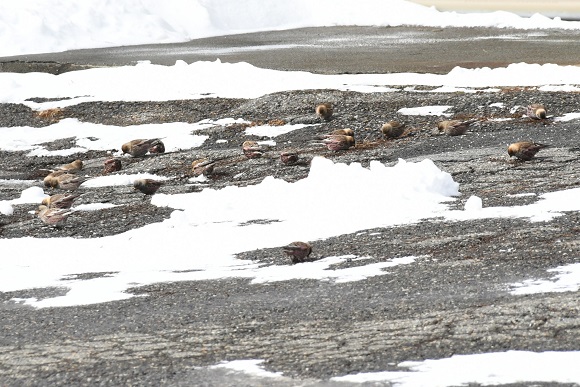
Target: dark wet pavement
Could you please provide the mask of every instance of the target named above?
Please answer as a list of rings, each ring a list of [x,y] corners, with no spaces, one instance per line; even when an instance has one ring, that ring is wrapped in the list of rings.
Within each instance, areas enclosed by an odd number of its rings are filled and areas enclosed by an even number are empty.
[[[154,64],[173,65],[178,59],[189,63],[197,61],[247,62],[259,67],[283,70],[296,70],[320,73],[390,73],[397,72],[446,73],[456,66],[468,68],[483,67],[502,67],[512,63],[554,63],[562,65],[580,65],[580,30],[524,30],[489,28],[440,28],[403,26],[405,27],[326,27],[264,32],[199,39],[183,43],[132,46],[68,51],[67,52],[19,56],[0,58],[0,71],[39,71],[60,72],[87,66],[116,66],[136,63],[143,60],[149,60]],[[47,65],[42,62],[58,62]],[[37,62],[31,65],[22,62]]]

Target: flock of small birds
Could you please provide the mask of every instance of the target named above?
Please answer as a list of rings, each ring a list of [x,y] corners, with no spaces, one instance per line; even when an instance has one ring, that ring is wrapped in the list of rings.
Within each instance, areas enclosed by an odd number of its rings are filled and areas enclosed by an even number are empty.
[[[80,194],[74,192],[87,178],[76,174],[84,168],[82,160],[77,160],[49,171],[44,180],[44,186],[69,192],[54,194],[44,199],[36,212],[39,219],[46,224],[52,226],[61,226],[72,213],[71,207]],[[334,152],[347,150],[356,146],[354,130],[348,128],[343,128],[315,138],[313,144],[322,145]],[[166,147],[160,138],[153,139],[136,139],[121,145],[122,152],[135,158],[164,153]],[[540,150],[550,146],[530,141],[521,141],[509,145],[507,155],[516,157],[520,161],[530,161]],[[445,120],[438,122],[436,133],[444,133],[449,136],[462,136],[478,119],[468,120]],[[305,242],[297,241],[283,247],[283,252],[291,258],[292,263],[307,262],[312,251],[312,244]],[[406,123],[393,120],[382,125],[380,132],[388,139],[400,138],[406,132]],[[195,176],[209,176],[213,173],[217,160],[199,159],[191,163],[191,173]],[[133,184],[134,188],[146,195],[154,195],[163,184],[163,181],[151,179],[136,179]],[[249,159],[261,158],[266,152],[266,148],[255,141],[244,141],[242,145],[242,154]],[[534,120],[544,120],[548,118],[545,107],[540,104],[531,104],[525,108],[525,115]],[[333,115],[333,107],[331,103],[321,103],[316,106],[315,113],[321,120],[330,121]],[[113,157],[104,161],[103,175],[122,170],[121,159]],[[285,151],[280,154],[280,161],[285,165],[294,165],[300,162],[299,152]]]
[[[338,129],[320,138],[329,150],[336,151],[349,149],[351,147],[355,146],[355,141],[354,132],[350,129]],[[531,141],[521,141],[508,145],[508,156],[515,157],[520,161],[529,161],[542,149],[549,147],[549,145],[539,143]],[[449,136],[457,136],[464,135],[472,124],[480,120],[476,119],[470,119],[468,120],[443,120],[438,123],[435,133],[444,133]],[[283,252],[290,257],[293,264],[307,262],[309,257],[312,252],[312,246],[309,242],[295,241],[283,247]],[[401,137],[404,133],[406,129],[406,124],[395,120],[392,120],[382,125],[380,130],[384,136],[391,139]],[[548,118],[544,105],[540,104],[531,104],[525,108],[525,115],[531,119],[536,120],[544,120]],[[317,106],[315,110],[317,115],[322,119],[327,121],[331,119],[333,113],[333,109],[331,103],[324,103]]]
[[[59,227],[64,224],[73,211],[72,206],[75,200],[82,195],[74,192],[89,178],[77,175],[77,173],[83,169],[83,161],[78,159],[70,163],[58,167],[51,171],[44,177],[43,182],[46,187],[67,191],[67,193],[57,193],[43,199],[36,212],[39,219],[47,225]],[[147,153],[154,154],[165,153],[165,147],[161,139],[136,139],[123,144],[121,148],[123,153],[131,155],[133,157],[144,157]],[[147,195],[153,195],[164,182],[151,179],[138,179],[134,181],[134,188]],[[120,159],[116,158],[110,158],[104,161],[103,175],[109,174],[118,171],[122,169],[122,164]]]

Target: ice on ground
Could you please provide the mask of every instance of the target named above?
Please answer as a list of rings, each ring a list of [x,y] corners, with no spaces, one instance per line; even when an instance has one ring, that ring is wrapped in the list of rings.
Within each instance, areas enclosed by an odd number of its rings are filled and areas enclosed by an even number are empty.
[[[248,127],[245,131],[245,135],[251,135],[267,137],[273,138],[290,132],[296,130],[304,128],[311,125],[299,124],[287,124],[285,125],[275,126],[267,125],[263,125]]]
[[[83,204],[77,205],[72,208],[75,211],[97,211],[103,209],[107,209],[115,207],[117,207],[117,205],[110,203],[86,203],[88,204]]]
[[[181,215],[185,221],[197,224],[228,222],[246,222],[253,219],[285,220],[276,225],[272,224],[270,228],[284,230],[290,226],[307,231],[317,229],[318,239],[324,234],[337,235],[366,228],[370,223],[388,225],[405,223],[446,208],[441,202],[458,193],[458,186],[448,173],[440,171],[429,159],[414,164],[401,160],[393,167],[387,167],[379,162],[372,161],[369,168],[363,168],[359,163],[345,164],[335,164],[321,157],[314,157],[308,177],[293,184],[270,177],[265,178],[261,184],[242,188],[233,186],[219,190],[207,189],[195,195],[187,194],[170,195],[158,194],[153,197],[152,204],[185,210]],[[359,204],[356,212],[345,216],[341,208],[329,207],[329,199],[337,194],[341,197],[357,197],[365,186],[365,201]],[[263,201],[264,196],[274,200]],[[373,214],[371,222],[367,214]],[[386,194],[389,198],[388,202],[384,200]]]
[[[269,372],[263,369],[261,365],[265,360],[253,359],[248,359],[246,360],[242,360],[226,361],[216,365],[209,367],[212,368],[222,368],[234,371],[242,372],[248,374],[259,377],[266,378],[278,378],[282,377],[282,372]]]
[[[192,134],[192,132],[213,126],[213,122],[202,122],[194,124],[180,123],[148,124],[121,127],[117,126],[81,122],[76,119],[68,118],[47,127],[18,127],[0,128],[2,139],[0,143],[0,149],[10,151],[21,151],[30,150],[27,156],[49,156],[68,155],[85,152],[89,150],[101,150],[106,151],[117,150],[113,154],[122,156],[121,145],[134,139],[145,138],[162,138],[167,153],[185,149],[200,147],[209,136]],[[46,143],[69,137],[75,138],[71,148],[58,151],[49,151],[39,144]]]
[[[407,265],[415,262],[415,257],[392,258],[373,264],[360,257],[321,257],[316,261],[293,266],[272,266],[262,263],[234,259],[235,254],[256,249],[280,247],[296,240],[312,241],[375,227],[410,223],[428,217],[436,217],[446,210],[448,201],[458,194],[458,187],[449,174],[440,170],[430,160],[414,163],[402,161],[390,168],[374,160],[367,169],[356,163],[346,165],[315,157],[308,177],[295,183],[269,177],[258,185],[243,187],[230,186],[219,190],[207,189],[196,193],[171,195],[157,194],[152,197],[152,204],[176,209],[167,220],[117,235],[91,239],[65,238],[57,240],[38,238],[0,239],[0,248],[23,252],[19,258],[8,258],[0,262],[0,291],[57,286],[71,289],[64,296],[39,300],[30,299],[25,303],[38,307],[79,305],[129,298],[127,288],[159,282],[245,277],[255,283],[301,279],[314,279],[338,282],[356,281],[379,275],[388,275],[387,269],[396,265]],[[340,197],[357,197],[362,186],[366,195],[356,211],[347,214],[328,200],[340,192]],[[113,272],[109,277],[86,280],[67,279],[70,274]],[[70,251],[83,251],[82,255],[61,255],[58,249],[46,249],[47,243],[64,243]],[[362,259],[363,265],[335,270],[331,267],[349,259]],[[84,182],[88,184],[104,180],[108,176]],[[146,245],[148,254],[137,254]],[[280,250],[276,254],[289,260]],[[387,191],[390,201],[383,200]],[[121,175],[112,179],[128,179]],[[215,242],[226,239],[227,243]],[[160,241],[151,245],[151,240]]]
[[[121,174],[102,176],[96,177],[88,180],[84,182],[81,186],[87,188],[96,187],[117,186],[130,185],[132,186],[135,181],[139,179],[168,180],[169,178],[165,176],[158,175],[146,173],[140,173],[138,174]]]
[[[539,91],[556,92],[578,92],[580,91],[580,87],[572,85],[564,84],[560,85],[548,85],[542,86],[538,88]]]
[[[19,198],[8,200],[4,200],[0,201],[0,212],[4,215],[12,215],[14,210],[12,205],[17,204],[40,204],[44,198],[48,196],[44,192],[42,188],[34,186],[23,190]]]
[[[531,204],[519,206],[503,207],[488,207],[482,208],[478,211],[463,211],[455,210],[449,211],[444,215],[447,220],[464,220],[494,218],[528,218],[534,222],[550,221],[557,217],[562,216],[565,212],[580,211],[580,203],[577,199],[580,194],[580,188],[574,188],[565,190],[552,192],[539,195],[539,200]],[[526,193],[529,197],[532,193]]]
[[[580,112],[573,112],[571,113],[567,113],[560,117],[557,117],[553,120],[558,121],[564,121],[562,122],[578,119],[580,118]]]
[[[222,63],[218,60],[213,62],[196,62],[189,64],[178,60],[174,66],[164,66],[143,62],[135,66],[91,69],[69,72],[58,75],[35,73],[26,74],[0,73],[0,87],[3,91],[0,102],[9,103],[22,103],[34,109],[43,109],[68,106],[87,101],[164,101],[182,99],[194,99],[214,97],[231,98],[257,98],[267,94],[284,91],[314,89],[350,90],[364,92],[386,92],[392,86],[418,85],[473,88],[486,88],[490,86],[535,86],[571,84],[580,85],[580,67],[549,64],[544,65],[520,63],[494,69],[486,68],[467,69],[456,67],[447,74],[417,74],[413,73],[324,75],[298,71],[281,71],[258,68],[247,63]],[[29,99],[38,97],[57,99],[46,102],[34,102]],[[433,107],[431,114],[448,114],[440,107]],[[427,114],[427,108],[418,108],[419,114]],[[78,95],[86,96],[79,100]]]
[[[14,209],[10,203],[6,201],[0,201],[0,212],[1,214],[9,216],[13,214],[14,210]]]
[[[487,119],[487,121],[492,122],[504,122],[513,120],[513,118],[490,118],[492,119]]]
[[[331,381],[338,381],[359,383],[380,382],[389,382],[398,387],[407,387],[422,386],[441,387],[467,385],[475,384],[480,385],[496,385],[530,383],[580,383],[580,374],[577,367],[580,361],[580,351],[546,352],[508,351],[503,352],[463,355],[455,355],[449,358],[437,359],[430,359],[416,362],[410,361],[399,363],[399,367],[408,368],[410,371],[391,371],[355,374],[332,378]]]
[[[483,206],[481,197],[476,196],[470,196],[466,202],[464,208],[465,211],[477,211],[481,210]]]
[[[548,273],[557,273],[552,279],[531,279],[511,285],[512,289],[511,293],[515,295],[556,292],[577,292],[580,288],[580,262],[572,264],[561,266],[548,270]]]
[[[357,257],[353,255],[330,257],[308,263],[307,265],[277,266],[262,267],[258,269],[252,283],[260,283],[284,281],[300,279],[308,279],[333,280],[337,283],[341,283],[359,281],[375,276],[389,274],[383,269],[400,265],[406,265],[415,262],[416,257],[411,256],[391,259],[387,261],[340,269],[328,270],[328,268],[348,260],[352,261],[363,260],[367,257]]]
[[[451,116],[451,113],[447,113],[447,109],[448,110],[454,106],[441,105],[443,106],[428,106],[416,107],[402,108],[398,110],[398,113],[405,115],[428,115],[447,116]]]

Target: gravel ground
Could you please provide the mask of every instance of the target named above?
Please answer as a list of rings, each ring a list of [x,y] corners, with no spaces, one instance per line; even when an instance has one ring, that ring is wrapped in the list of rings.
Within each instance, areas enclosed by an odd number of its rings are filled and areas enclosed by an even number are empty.
[[[353,373],[395,369],[396,362],[507,350],[579,350],[580,335],[579,292],[512,296],[508,284],[531,278],[548,278],[547,268],[578,262],[580,215],[574,211],[548,222],[531,222],[526,219],[487,219],[451,223],[436,218],[400,227],[375,229],[314,242],[314,257],[342,254],[369,255],[371,262],[412,255],[420,257],[416,264],[389,268],[391,274],[349,284],[305,280],[256,285],[241,279],[157,284],[130,289],[143,297],[89,306],[35,310],[9,301],[15,297],[50,297],[67,292],[65,288],[35,289],[0,294],[0,385],[330,385],[329,377]],[[219,160],[208,183],[211,188],[258,183],[269,174],[293,182],[308,175],[310,159],[318,154],[338,162],[360,162],[365,166],[373,159],[392,165],[400,158],[413,161],[429,158],[459,181],[461,194],[453,206],[459,209],[472,194],[482,197],[484,206],[526,205],[539,200],[537,196],[512,196],[521,193],[543,193],[579,187],[580,157],[578,121],[533,121],[510,109],[534,102],[545,102],[549,115],[559,116],[579,109],[580,93],[541,92],[533,88],[506,88],[499,92],[447,93],[401,91],[375,94],[321,90],[276,93],[255,99],[205,99],[192,101],[84,103],[66,108],[53,119],[41,119],[24,105],[0,104],[0,127],[23,126],[45,127],[61,118],[77,118],[81,121],[116,125],[174,122],[195,122],[205,118],[239,117],[254,122],[318,123],[318,126],[281,135],[262,159],[247,160],[240,151],[243,140],[264,138],[245,136],[243,125],[217,126],[196,133],[210,136],[200,148],[134,159],[123,158],[123,173],[148,172],[170,177],[159,192],[178,193],[200,189],[184,184],[191,175],[191,162],[201,157]],[[35,205],[17,205],[12,216],[0,216],[0,237],[97,237],[116,234],[167,218],[172,210],[151,205],[148,198],[129,187],[86,188],[78,203],[105,202],[122,205],[106,210],[75,213],[63,228],[46,227],[31,212]],[[28,179],[27,185],[0,185],[0,200],[15,198],[28,185],[42,186],[43,170],[80,158],[85,164],[84,175],[99,176],[108,153],[93,151],[68,157],[27,157],[21,152],[1,152],[0,179]],[[453,137],[433,133],[438,116],[396,116],[399,108],[449,104],[454,118],[481,120],[464,136]],[[264,358],[266,368],[292,378],[277,381],[241,379],[202,367],[225,360]],[[358,146],[347,151],[333,152],[309,143],[317,136],[345,126],[354,129]],[[526,164],[508,159],[507,144],[527,139],[553,145]],[[239,257],[276,265],[290,264],[278,248],[242,252]],[[384,122],[396,118],[406,121],[409,129],[400,139],[384,139],[378,130]],[[316,102],[330,101],[336,106],[333,120],[322,123],[313,113]],[[298,151],[302,162],[293,166],[282,165],[278,155],[285,150]],[[52,149],[71,147],[70,138],[47,144]],[[365,197],[364,192],[352,199],[353,207]],[[109,273],[88,273],[93,278]]]

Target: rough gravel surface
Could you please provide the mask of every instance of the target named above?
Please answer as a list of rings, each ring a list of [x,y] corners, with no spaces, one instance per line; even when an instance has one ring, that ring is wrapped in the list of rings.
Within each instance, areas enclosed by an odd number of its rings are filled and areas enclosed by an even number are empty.
[[[580,293],[570,292],[515,296],[509,294],[509,284],[531,278],[549,278],[548,269],[579,261],[580,215],[573,211],[548,222],[532,222],[528,219],[488,219],[451,223],[436,218],[400,227],[375,229],[313,242],[313,257],[349,254],[372,257],[369,263],[410,255],[420,257],[416,264],[391,267],[390,274],[345,284],[307,280],[254,285],[243,279],[155,284],[131,289],[132,294],[148,296],[89,306],[35,310],[10,301],[14,298],[45,297],[66,293],[64,288],[38,289],[0,294],[0,385],[333,385],[328,378],[352,373],[393,370],[400,361],[509,350],[578,350],[580,341]],[[542,193],[579,187],[580,178],[579,121],[531,120],[512,108],[543,101],[552,117],[579,110],[579,93],[541,92],[534,88],[510,88],[495,92],[440,93],[424,90],[368,94],[327,90],[311,90],[271,94],[255,99],[206,99],[187,101],[85,103],[68,107],[55,117],[42,119],[24,105],[0,104],[0,127],[23,126],[45,127],[62,118],[114,125],[198,121],[202,119],[239,118],[254,122],[318,124],[275,137],[276,144],[261,159],[246,159],[241,152],[242,141],[265,139],[244,134],[244,125],[216,126],[197,132],[210,136],[200,148],[139,158],[124,157],[122,173],[147,172],[169,177],[159,193],[191,192],[200,188],[187,184],[193,161],[202,157],[218,160],[208,183],[211,188],[256,184],[268,175],[294,182],[307,176],[311,158],[322,155],[336,162],[360,162],[365,167],[373,159],[392,165],[400,158],[412,161],[430,158],[460,184],[461,196],[451,205],[459,209],[472,194],[483,198],[483,206],[513,206],[534,203]],[[61,238],[66,236],[89,238],[119,233],[168,218],[172,209],[153,206],[147,197],[129,187],[83,188],[78,203],[107,202],[120,205],[107,210],[76,212],[62,228],[47,227],[34,216],[34,205],[17,205],[12,216],[0,215],[0,238],[39,237]],[[46,169],[80,158],[85,164],[82,175],[100,176],[107,153],[94,151],[65,157],[27,157],[24,152],[0,152],[0,179],[30,179],[25,185],[0,185],[0,200],[17,198],[24,187],[40,185]],[[399,108],[449,104],[452,118],[480,120],[463,136],[451,137],[434,132],[439,116],[398,116]],[[265,359],[265,367],[293,379],[270,380],[236,379],[202,367],[233,359]],[[347,151],[332,152],[311,142],[317,136],[339,128],[353,128],[358,145]],[[553,145],[529,162],[518,162],[507,157],[507,144],[527,139]],[[275,265],[291,264],[278,248],[242,252],[238,257]],[[378,128],[391,118],[406,121],[408,130],[400,139],[384,139]],[[333,102],[336,111],[330,122],[320,121],[313,113],[318,102]],[[278,154],[289,149],[299,153],[300,162],[292,167],[281,164]],[[71,147],[71,138],[49,144],[52,150]],[[354,212],[366,195],[361,191],[359,197],[348,198]],[[91,273],[84,276],[104,276],[108,273]],[[537,196],[516,196],[534,192]]]

